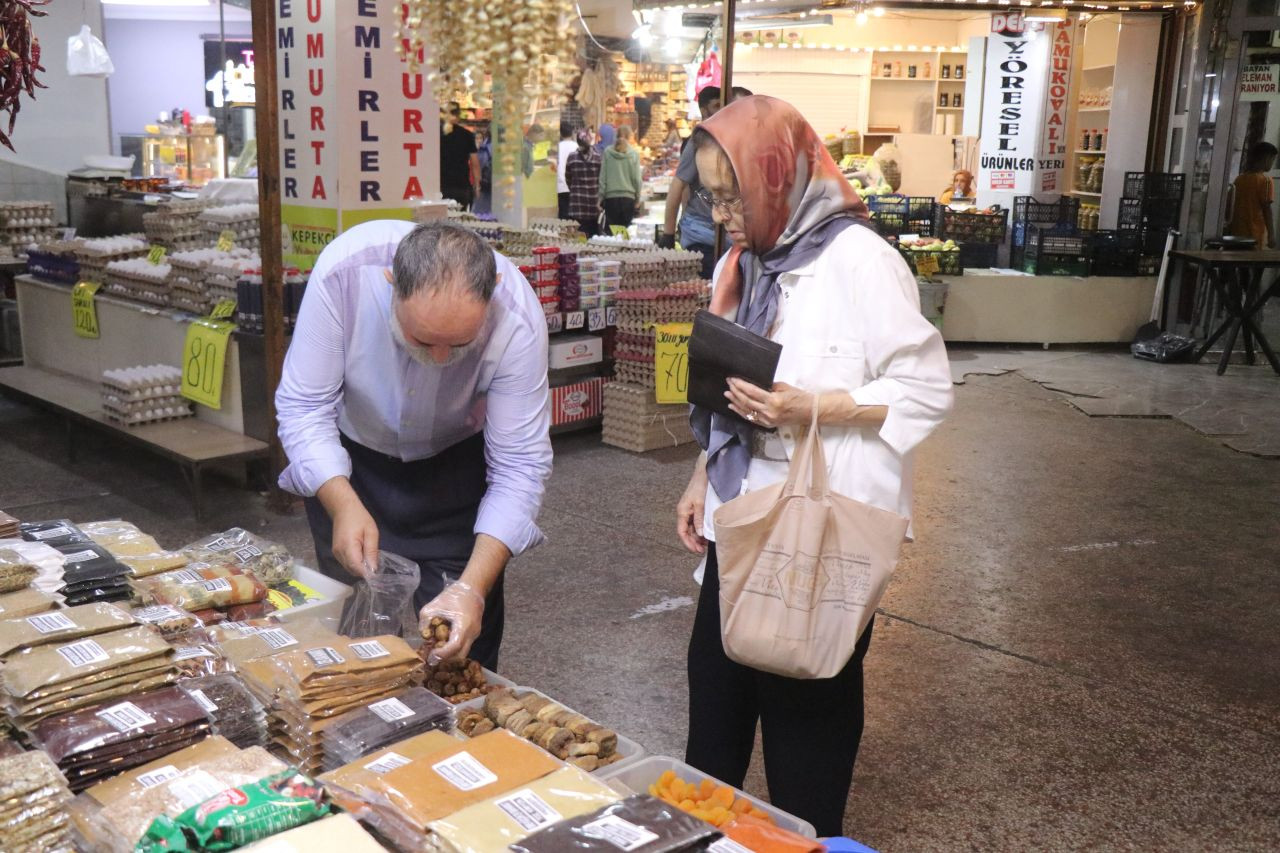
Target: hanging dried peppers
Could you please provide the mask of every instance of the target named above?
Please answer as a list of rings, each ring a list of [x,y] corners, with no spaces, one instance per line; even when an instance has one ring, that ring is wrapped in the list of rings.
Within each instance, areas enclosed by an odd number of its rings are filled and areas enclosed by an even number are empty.
[[[20,98],[23,93],[34,99],[36,87],[47,88],[36,79],[37,72],[46,70],[40,65],[41,49],[39,41],[32,29],[30,18],[47,15],[39,7],[47,5],[50,0],[0,0],[0,112],[9,112],[8,130],[0,133],[0,143],[14,151],[9,137],[13,132],[20,106]]]

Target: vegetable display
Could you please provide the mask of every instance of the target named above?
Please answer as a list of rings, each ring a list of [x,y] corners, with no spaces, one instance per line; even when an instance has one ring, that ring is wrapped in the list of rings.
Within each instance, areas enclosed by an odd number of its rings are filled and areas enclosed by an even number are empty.
[[[46,5],[50,0],[0,0],[0,88],[0,112],[9,112],[8,130],[0,133],[0,144],[15,150],[9,137],[13,133],[23,93],[34,99],[36,88],[47,88],[36,79],[36,73],[46,69],[40,64],[41,46],[32,29],[30,18],[48,14],[37,7]]]

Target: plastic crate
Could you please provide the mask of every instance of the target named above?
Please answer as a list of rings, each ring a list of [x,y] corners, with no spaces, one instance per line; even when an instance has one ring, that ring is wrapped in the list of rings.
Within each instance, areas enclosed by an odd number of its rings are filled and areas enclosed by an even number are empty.
[[[1076,227],[1079,217],[1080,199],[1065,195],[1057,201],[1043,203],[1030,196],[1021,196],[1014,199],[1011,236],[1011,262],[1015,267],[1021,264],[1028,234],[1032,226],[1055,226],[1062,225]]]
[[[1121,230],[1133,230],[1158,229],[1162,235],[1167,229],[1176,227],[1181,211],[1180,202],[1173,199],[1154,199],[1122,198],[1119,203],[1117,218],[1117,228]]]
[[[900,246],[900,251],[914,275],[918,273],[916,258],[923,256],[931,256],[936,258],[938,262],[938,275],[963,275],[963,265],[961,259],[961,253],[957,251],[918,251]]]
[[[1186,175],[1177,173],[1143,172],[1126,172],[1125,176],[1123,198],[1175,200],[1180,202],[1185,194]]]
[[[939,236],[943,239],[951,239],[961,243],[966,242],[999,244],[1004,242],[1008,232],[1009,211],[1005,210],[992,213],[981,213],[969,211],[955,211],[948,207],[941,207],[940,230]]]
[[[1089,274],[1089,260],[1083,256],[1057,255],[1045,253],[1034,256],[1029,255],[1025,258],[1022,269],[1026,272],[1034,275],[1051,276],[1074,276],[1083,277]]]
[[[962,269],[987,269],[996,267],[999,262],[999,245],[984,243],[959,243],[960,264]]]
[[[654,785],[665,771],[672,771],[685,782],[699,784],[704,780],[709,780],[718,786],[732,787],[678,760],[660,756],[650,756],[627,766],[618,768],[610,767],[598,775],[600,779],[622,794],[647,793],[650,785]],[[755,807],[771,816],[779,827],[809,838],[817,838],[816,830],[811,824],[741,791],[735,791],[736,796],[745,797]]]
[[[1086,235],[1086,244],[1090,266],[1090,275],[1101,276],[1133,276],[1139,274],[1141,250],[1136,232],[1122,231],[1100,230],[1091,232]]]
[[[1044,254],[1068,257],[1085,257],[1085,239],[1074,225],[1058,225],[1051,227],[1029,226],[1024,257],[1029,258]]]
[[[78,281],[80,270],[78,261],[73,257],[34,250],[30,250],[28,254],[27,266],[30,273],[41,279],[58,283],[75,285]]]

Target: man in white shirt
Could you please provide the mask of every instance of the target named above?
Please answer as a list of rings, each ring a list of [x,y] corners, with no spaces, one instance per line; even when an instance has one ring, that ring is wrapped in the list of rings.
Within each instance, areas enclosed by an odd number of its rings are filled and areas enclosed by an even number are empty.
[[[570,190],[567,180],[566,168],[568,157],[578,149],[573,126],[563,121],[560,126],[560,138],[556,168],[558,199],[558,218],[562,220],[570,220]]]
[[[423,575],[416,599],[423,620],[438,614],[453,622],[451,641],[435,655],[445,659],[467,654],[494,669],[503,627],[502,575],[508,559],[543,541],[536,520],[551,465],[546,323],[535,293],[518,270],[467,229],[443,223],[416,226],[403,221],[374,221],[350,229],[328,244],[312,272],[276,397],[280,437],[290,463],[279,479],[282,488],[304,497],[321,570],[343,581],[375,571],[380,547],[418,562]]]

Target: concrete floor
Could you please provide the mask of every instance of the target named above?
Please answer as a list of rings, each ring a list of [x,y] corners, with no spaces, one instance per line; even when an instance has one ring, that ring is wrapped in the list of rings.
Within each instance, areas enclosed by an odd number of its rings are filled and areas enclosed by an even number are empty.
[[[1280,591],[1275,574],[1280,546],[1280,463],[1235,451],[1173,419],[1088,417],[1062,396],[1014,372],[995,376],[971,375],[957,390],[957,411],[918,456],[915,545],[910,546],[885,599],[867,663],[867,725],[848,814],[847,834],[883,851],[1026,850],[1272,850],[1280,848]],[[512,565],[508,582],[508,631],[501,670],[629,734],[656,754],[682,755],[685,727],[684,653],[693,613],[693,559],[675,546],[671,513],[694,455],[689,447],[637,456],[601,446],[596,434],[557,439],[557,461],[542,520],[550,542]],[[270,514],[261,497],[224,482],[211,482],[207,523],[191,520],[177,470],[100,437],[86,435],[79,465],[68,464],[55,420],[39,412],[0,400],[0,507],[26,519],[127,517],[172,547],[228,525],[243,525],[312,557],[304,520]],[[762,795],[764,780],[756,767],[747,788]]]

